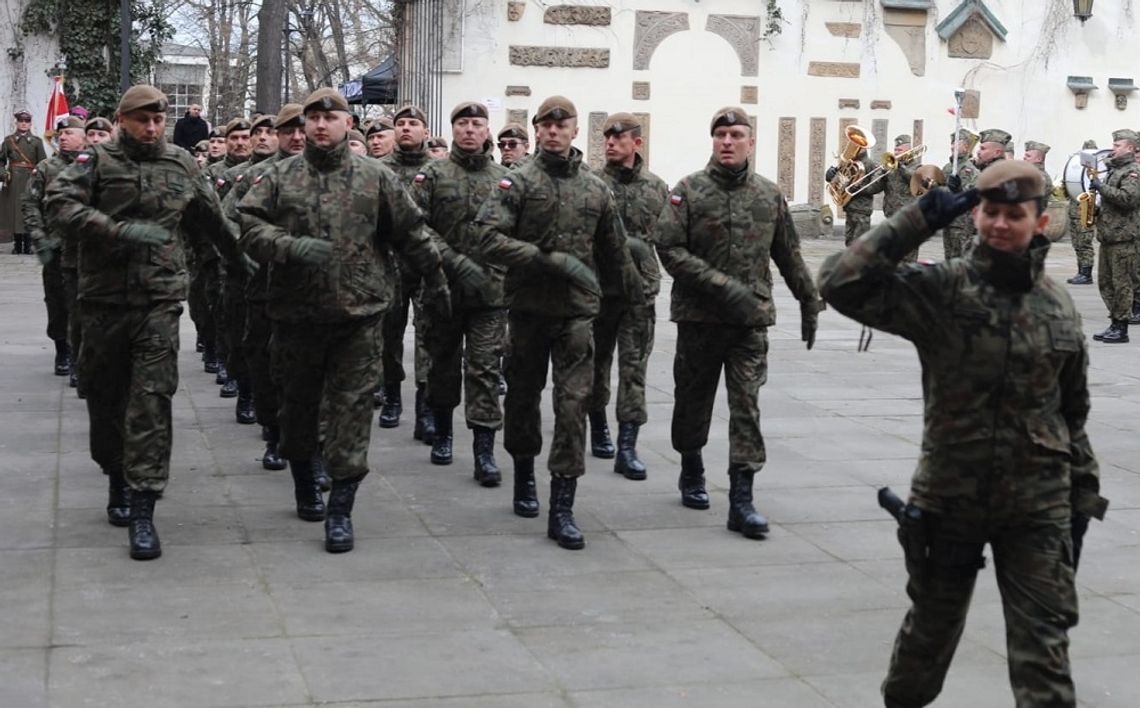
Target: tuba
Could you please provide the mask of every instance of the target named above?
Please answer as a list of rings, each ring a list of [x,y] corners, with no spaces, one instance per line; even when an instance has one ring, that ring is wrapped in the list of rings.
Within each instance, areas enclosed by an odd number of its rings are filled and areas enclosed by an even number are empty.
[[[855,195],[886,175],[887,171],[879,167],[867,173],[862,163],[856,157],[861,149],[869,149],[875,145],[875,138],[864,129],[856,125],[850,125],[845,130],[846,143],[838,157],[836,176],[827,185],[831,197],[839,207],[843,207]]]

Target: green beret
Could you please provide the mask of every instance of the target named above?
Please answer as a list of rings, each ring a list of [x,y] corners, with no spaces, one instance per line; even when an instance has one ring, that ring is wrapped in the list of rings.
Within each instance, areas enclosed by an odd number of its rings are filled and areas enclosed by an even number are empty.
[[[251,130],[251,126],[248,120],[242,117],[238,117],[230,120],[225,126],[223,130],[224,136],[228,137],[232,132],[239,131],[247,131]]]
[[[912,142],[911,136],[903,134],[895,137],[894,141],[894,145],[897,147],[903,145],[910,145]]]
[[[123,94],[118,105],[117,112],[123,114],[137,110],[145,110],[153,112],[165,112],[168,107],[168,100],[164,93],[152,86],[141,84],[132,86]]]
[[[86,131],[97,130],[109,132],[112,132],[113,128],[112,124],[107,118],[101,117],[94,117],[87,121],[84,126]]]
[[[288,128],[299,127],[304,125],[304,114],[301,104],[297,103],[289,103],[283,105],[276,117],[274,124],[276,129],[281,130]]]
[[[559,121],[577,117],[576,107],[569,99],[563,96],[556,95],[545,99],[540,105],[531,123],[537,125],[542,122],[550,120]]]
[[[603,135],[607,136],[619,134],[632,130],[638,130],[642,127],[639,120],[633,115],[629,113],[622,112],[610,115],[606,120],[603,126]]]
[[[982,171],[975,185],[980,195],[986,200],[1004,203],[1018,203],[1041,198],[1047,194],[1041,170],[1032,164],[1021,160],[1000,160]]]
[[[511,138],[520,140],[524,142],[529,142],[529,137],[526,127],[520,124],[512,122],[505,125],[498,133],[497,137],[500,141],[505,138]]]
[[[365,136],[359,131],[354,129],[352,129],[347,132],[347,140],[352,141],[363,143],[362,144],[366,142]]]
[[[270,114],[263,114],[256,117],[251,123],[250,129],[254,130],[260,127],[267,127],[271,129],[275,127],[275,116]]]
[[[209,146],[208,140],[201,140],[196,143],[193,148],[193,152],[199,152],[201,153],[208,152]]]
[[[85,124],[83,120],[77,116],[70,116],[57,122],[55,129],[58,131],[68,128],[77,128],[83,130],[85,129]]]
[[[451,113],[450,121],[453,125],[459,118],[478,118],[489,119],[487,108],[484,104],[477,102],[464,102],[455,107]]]
[[[350,112],[348,103],[344,96],[338,91],[330,87],[324,87],[315,90],[307,96],[303,103],[303,112],[316,111],[330,111]]]
[[[395,129],[390,118],[385,117],[381,117],[371,122],[366,131],[366,135],[370,136],[376,133]]]
[[[448,149],[448,144],[446,139],[438,136],[435,137],[432,137],[427,140],[426,145],[427,149],[437,148]]]
[[[406,105],[398,110],[392,117],[393,124],[402,119],[415,119],[426,126],[427,122],[426,114],[418,107],[413,105]]]
[[[713,117],[710,124],[710,135],[714,132],[717,127],[724,126],[743,125],[751,127],[751,123],[747,114],[741,107],[725,107],[716,112]]]

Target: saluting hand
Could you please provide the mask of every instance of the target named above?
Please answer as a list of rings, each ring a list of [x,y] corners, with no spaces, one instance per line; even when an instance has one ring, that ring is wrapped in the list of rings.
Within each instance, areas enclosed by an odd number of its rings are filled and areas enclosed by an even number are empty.
[[[937,187],[928,192],[919,199],[918,203],[930,231],[934,232],[952,223],[954,219],[970,210],[980,202],[980,196],[976,189],[972,188],[957,194],[945,188]]]

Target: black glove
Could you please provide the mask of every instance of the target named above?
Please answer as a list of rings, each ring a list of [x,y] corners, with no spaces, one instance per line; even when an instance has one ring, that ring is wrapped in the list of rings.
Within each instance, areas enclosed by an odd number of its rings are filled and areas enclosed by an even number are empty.
[[[826,170],[825,176],[825,180],[830,183],[834,178],[838,172],[838,168],[833,165]]]
[[[309,265],[320,265],[329,261],[332,255],[332,242],[308,236],[295,237],[287,247],[288,259]]]
[[[980,201],[980,196],[976,189],[972,188],[956,194],[947,189],[936,187],[928,192],[919,199],[918,203],[927,224],[932,233],[952,223],[954,219],[970,210]]]
[[[559,275],[569,280],[575,285],[595,295],[601,296],[601,290],[593,270],[574,256],[563,252],[552,252],[539,255],[539,261]]]
[[[652,246],[649,242],[636,237],[628,237],[626,240],[631,255],[635,256],[635,260],[639,260],[644,261],[653,258],[654,254]]]
[[[1101,180],[1097,177],[1092,177],[1089,183],[1091,190],[1100,190],[1102,186]]]
[[[752,320],[759,310],[761,303],[757,295],[747,286],[735,279],[730,279],[721,288],[723,303],[733,320],[748,322]]]
[[[491,282],[485,271],[472,259],[457,253],[450,268],[453,282],[458,290],[471,295],[477,295],[485,290]]]
[[[955,174],[947,175],[946,187],[952,192],[957,193],[962,191],[962,184],[961,177]]]
[[[1078,566],[1083,544],[1083,537],[1087,531],[1090,520],[1089,515],[1079,512],[1073,512],[1071,519],[1071,531],[1073,547],[1073,563],[1075,572]]]
[[[821,301],[809,301],[800,304],[801,314],[801,341],[805,342],[807,350],[811,350],[814,346],[818,323],[818,313],[825,308],[825,304]]]
[[[425,281],[422,290],[422,302],[425,308],[431,312],[442,321],[447,321],[451,319],[452,315],[450,292],[444,277],[437,284],[431,285]]]
[[[172,233],[164,227],[157,224],[144,222],[128,222],[120,225],[116,233],[117,237],[129,242],[147,246],[162,246],[171,241]]]

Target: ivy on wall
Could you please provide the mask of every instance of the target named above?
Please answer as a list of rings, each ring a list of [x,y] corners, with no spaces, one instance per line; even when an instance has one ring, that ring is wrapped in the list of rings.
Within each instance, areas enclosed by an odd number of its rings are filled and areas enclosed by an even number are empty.
[[[766,0],[766,6],[765,27],[762,35],[762,39],[770,41],[777,35],[782,34],[782,24],[786,22],[777,0]]]
[[[60,51],[67,61],[66,95],[72,105],[83,105],[94,115],[112,116],[119,99],[120,42],[119,35],[120,22],[119,3],[104,0],[29,0],[22,15],[20,28],[25,35],[57,35]],[[166,19],[161,0],[131,0],[132,26],[130,40],[132,83],[150,81],[155,65],[160,61],[162,43],[173,37],[173,29]]]

